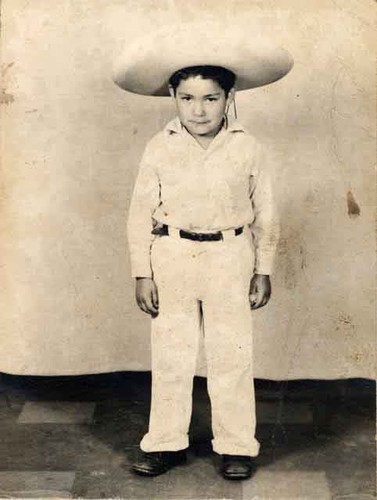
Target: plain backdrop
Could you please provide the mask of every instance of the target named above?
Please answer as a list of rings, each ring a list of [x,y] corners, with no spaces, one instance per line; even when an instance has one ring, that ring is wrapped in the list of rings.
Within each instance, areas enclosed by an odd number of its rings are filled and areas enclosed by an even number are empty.
[[[270,305],[254,313],[255,376],[268,379],[375,377],[375,94],[376,4],[371,0],[306,0],[229,1],[207,0],[176,1],[172,0],[68,0],[57,2],[42,0],[2,0],[2,187],[0,233],[0,371],[17,374],[50,375],[95,373],[120,370],[146,370],[150,368],[149,318],[137,309],[134,299],[134,283],[130,276],[125,227],[128,208],[139,161],[147,141],[175,115],[170,99],[143,97],[120,91],[111,80],[112,62],[124,45],[161,24],[220,18],[230,25],[236,22],[257,23],[266,34],[282,42],[295,58],[295,66],[286,78],[270,86],[240,93],[236,98],[239,119],[265,146],[269,163],[274,172],[276,198],[282,225]],[[205,374],[205,360],[202,352],[198,362],[198,373]]]

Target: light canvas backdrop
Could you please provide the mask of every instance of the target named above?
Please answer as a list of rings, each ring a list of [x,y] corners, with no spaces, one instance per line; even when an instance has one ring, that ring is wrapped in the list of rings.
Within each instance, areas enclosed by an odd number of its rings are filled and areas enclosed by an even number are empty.
[[[232,24],[237,16],[244,22],[259,20],[268,34],[282,40],[295,58],[295,67],[285,79],[270,86],[238,94],[237,104],[240,121],[266,145],[268,161],[274,171],[276,199],[281,221],[281,235],[273,280],[273,296],[269,306],[254,313],[255,376],[268,379],[375,377],[375,135],[375,50],[376,4],[371,0],[326,1],[272,0],[267,1],[169,0],[77,0],[54,2],[43,0],[2,0],[2,137],[1,260],[0,371],[16,374],[52,375],[94,373],[122,370],[146,370],[150,368],[149,319],[134,304],[134,284],[130,276],[125,227],[127,212],[139,161],[146,143],[174,114],[173,104],[165,98],[147,98],[121,92],[111,81],[112,61],[124,44],[162,24],[221,18]],[[202,352],[198,364],[198,374],[205,374],[205,360]]]

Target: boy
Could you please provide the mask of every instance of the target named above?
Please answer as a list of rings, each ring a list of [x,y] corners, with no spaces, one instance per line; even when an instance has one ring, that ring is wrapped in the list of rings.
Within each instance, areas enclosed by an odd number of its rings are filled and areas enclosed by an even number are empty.
[[[205,64],[214,60],[207,43],[198,59],[200,64],[178,66],[186,57],[178,57],[175,70],[164,86],[154,80],[154,92],[140,88],[140,78],[128,79],[124,67],[115,79],[122,88],[152,95],[165,95],[168,91],[176,106],[178,116],[150,141],[143,156],[130,207],[128,229],[132,274],[136,279],[136,299],[140,308],[152,317],[152,398],[149,428],[140,445],[143,452],[142,459],[133,465],[133,471],[140,475],[155,476],[185,462],[192,401],[192,388],[200,331],[204,331],[208,386],[212,414],[213,448],[222,458],[221,474],[228,479],[245,479],[251,476],[254,466],[253,457],[258,456],[259,444],[255,437],[255,408],[252,363],[252,342],[251,309],[255,310],[267,304],[271,293],[270,275],[277,238],[277,230],[269,178],[264,169],[260,145],[236,120],[229,120],[227,112],[234,99],[238,64]],[[282,76],[291,68],[291,59],[280,52],[280,66],[277,71],[275,58],[267,84]],[[248,78],[243,73],[240,88],[248,88],[266,83],[259,73]]]

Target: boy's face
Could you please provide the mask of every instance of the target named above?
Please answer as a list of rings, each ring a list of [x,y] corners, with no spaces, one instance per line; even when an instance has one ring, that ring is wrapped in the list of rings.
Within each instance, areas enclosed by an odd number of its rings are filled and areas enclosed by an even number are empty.
[[[225,92],[216,81],[209,79],[204,79],[198,75],[181,81],[177,87],[175,96],[172,88],[170,88],[170,94],[174,98],[181,123],[184,125],[191,135],[199,137],[214,137],[220,129],[225,112],[235,96],[233,88],[226,97]]]

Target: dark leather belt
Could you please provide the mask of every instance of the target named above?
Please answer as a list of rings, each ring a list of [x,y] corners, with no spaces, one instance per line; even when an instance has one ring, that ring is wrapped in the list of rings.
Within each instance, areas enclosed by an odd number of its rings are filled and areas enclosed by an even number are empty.
[[[179,234],[181,238],[197,241],[203,242],[204,241],[219,241],[224,239],[222,231],[218,231],[213,233],[204,233],[190,232],[183,230],[179,230]],[[164,224],[161,226],[157,227],[152,230],[152,234],[163,236],[169,236],[169,229],[168,225]],[[242,234],[243,230],[243,226],[233,229],[235,236]]]

